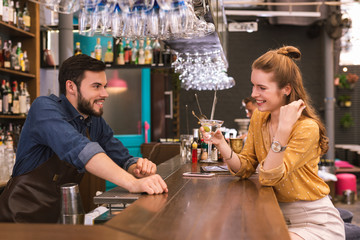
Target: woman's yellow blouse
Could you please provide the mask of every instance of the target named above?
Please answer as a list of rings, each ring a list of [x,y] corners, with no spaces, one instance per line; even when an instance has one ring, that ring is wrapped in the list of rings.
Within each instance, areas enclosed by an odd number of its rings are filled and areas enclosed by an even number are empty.
[[[286,149],[284,153],[284,163],[277,168],[265,171],[262,166],[265,159],[270,149],[271,141],[267,125],[271,113],[256,110],[252,116],[246,142],[242,152],[238,155],[241,162],[241,169],[236,173],[232,173],[241,178],[247,178],[253,174],[259,163],[259,180],[262,185],[268,186],[272,186],[279,202],[292,202],[302,200],[310,201],[319,199],[329,194],[330,191],[328,186],[318,175],[318,163],[320,158],[319,135],[319,128],[316,122],[308,118],[301,118],[295,124],[290,135]]]

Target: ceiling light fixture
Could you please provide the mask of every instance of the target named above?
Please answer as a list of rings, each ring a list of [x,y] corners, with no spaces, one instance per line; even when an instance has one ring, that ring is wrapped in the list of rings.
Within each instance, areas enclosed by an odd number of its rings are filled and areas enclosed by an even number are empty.
[[[120,93],[125,91],[128,89],[127,82],[124,80],[119,78],[117,70],[115,70],[114,72],[113,70],[113,75],[111,79],[109,80],[107,85],[107,89],[109,92],[110,93]]]

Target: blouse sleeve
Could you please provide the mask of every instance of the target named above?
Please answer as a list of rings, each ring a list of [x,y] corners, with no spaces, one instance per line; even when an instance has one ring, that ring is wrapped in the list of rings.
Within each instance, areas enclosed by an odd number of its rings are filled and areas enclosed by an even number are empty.
[[[259,179],[261,184],[268,186],[273,186],[277,184],[288,177],[288,175],[292,173],[302,167],[310,161],[318,158],[321,150],[319,146],[319,128],[316,122],[310,119],[304,120],[298,120],[293,129],[289,139],[287,147],[284,153],[284,158],[283,164],[276,168],[264,171],[262,164],[260,165],[259,174]]]
[[[251,119],[245,144],[240,154],[237,154],[241,163],[241,168],[236,173],[232,171],[230,172],[233,174],[243,179],[249,178],[256,170],[258,163],[257,157],[256,155],[254,143],[255,143],[255,132],[254,132],[257,127],[260,116],[255,113],[258,113],[256,109]]]

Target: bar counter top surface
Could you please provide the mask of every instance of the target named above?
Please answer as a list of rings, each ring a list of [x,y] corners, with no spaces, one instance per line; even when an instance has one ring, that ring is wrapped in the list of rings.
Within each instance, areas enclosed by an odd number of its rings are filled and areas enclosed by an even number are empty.
[[[270,239],[283,240],[290,239],[284,219],[272,188],[261,186],[258,180],[258,175],[254,174],[251,178],[245,180],[229,175],[217,175],[211,178],[193,178],[183,177],[183,172],[198,171],[203,164],[191,164],[179,165],[180,160],[178,155],[158,166],[158,172],[165,180],[169,189],[168,194],[152,195],[141,194],[138,200],[103,225],[87,226],[78,226],[47,224],[14,224],[0,223],[0,239],[48,239],[51,235],[52,239],[103,239],[172,239],[240,239],[253,240]]]

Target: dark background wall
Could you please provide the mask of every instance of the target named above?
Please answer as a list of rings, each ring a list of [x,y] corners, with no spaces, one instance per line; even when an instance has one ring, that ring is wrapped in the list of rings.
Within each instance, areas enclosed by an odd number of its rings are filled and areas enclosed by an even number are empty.
[[[270,49],[277,48],[286,45],[292,45],[298,47],[302,53],[302,58],[298,64],[303,74],[304,84],[310,95],[316,108],[323,118],[324,112],[324,61],[323,36],[321,33],[316,37],[309,38],[309,34],[310,27],[286,25],[270,25],[265,21],[259,23],[258,31],[253,33],[241,32],[228,32],[228,46],[227,57],[229,64],[228,75],[234,77],[237,86],[227,90],[217,91],[218,100],[215,113],[213,118],[224,120],[224,126],[228,128],[238,128],[233,119],[246,117],[244,109],[240,109],[242,99],[250,95],[252,88],[250,80],[252,62],[258,57]],[[208,117],[210,117],[214,91],[187,91],[181,88],[180,99],[180,133],[187,133],[186,115],[189,119],[190,134],[192,128],[198,127],[197,120],[191,115],[191,110],[199,113],[194,95],[197,92],[203,113]],[[188,114],[186,114],[186,105],[188,105]]]
[[[339,104],[336,104],[335,111],[335,144],[360,144],[360,84],[360,80],[356,84],[354,89],[342,89],[336,88],[335,93],[335,97],[339,97],[341,95],[347,95],[351,96],[352,104],[350,108],[344,107],[340,107]],[[341,127],[340,122],[342,117],[349,112],[354,119],[354,125],[348,128]],[[348,73],[352,73],[356,74],[360,77],[360,66],[346,66],[348,69]],[[339,71],[341,71],[344,66],[340,66]]]

